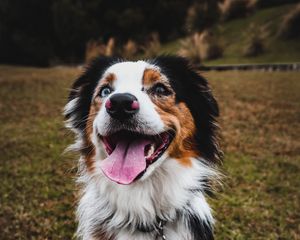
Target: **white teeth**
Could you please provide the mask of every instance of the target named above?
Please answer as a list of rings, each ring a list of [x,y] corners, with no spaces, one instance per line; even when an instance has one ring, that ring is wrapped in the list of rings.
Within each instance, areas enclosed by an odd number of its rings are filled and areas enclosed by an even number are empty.
[[[148,150],[146,158],[150,157],[154,152],[155,151],[155,147],[154,144],[151,144],[149,150]]]

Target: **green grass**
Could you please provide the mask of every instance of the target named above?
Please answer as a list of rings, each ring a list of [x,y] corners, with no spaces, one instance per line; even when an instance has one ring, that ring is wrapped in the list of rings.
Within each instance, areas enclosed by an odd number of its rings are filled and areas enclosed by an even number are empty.
[[[299,73],[226,72],[221,73],[211,73],[207,75],[212,84],[221,106],[222,115],[221,122],[223,133],[225,156],[224,167],[228,177],[222,192],[213,202],[217,220],[217,239],[299,239],[300,229],[299,230],[300,218],[299,210],[300,194],[299,186],[300,178],[300,140],[299,136],[300,128],[299,124],[300,116],[300,91]]]
[[[250,72],[210,72],[203,74],[210,80],[213,90],[219,101],[221,109],[222,143],[225,154],[224,164],[222,168],[227,177],[224,180],[224,186],[211,202],[216,218],[216,239],[287,239],[300,239],[300,192],[299,188],[300,178],[300,125],[300,88],[299,73],[294,72],[278,73]],[[71,83],[80,71],[74,68],[59,68],[41,69],[0,66],[0,147],[1,151],[0,158],[0,239],[71,239],[76,227],[74,219],[76,192],[74,181],[76,173],[76,156],[62,155],[63,150],[73,141],[73,135],[64,130],[61,111],[66,101],[67,93]]]
[[[71,137],[66,134],[63,128],[61,112],[71,81],[76,75],[75,71],[70,69],[44,69],[0,67],[0,108],[1,112],[0,119],[1,124],[0,131],[0,174],[1,178],[0,191],[0,239],[47,239],[70,239],[74,230],[73,212],[74,196],[75,192],[72,177],[72,167],[76,166],[74,161],[68,160],[62,153],[65,147],[70,143]]]
[[[213,29],[215,33],[219,38],[221,44],[224,48],[224,55],[222,58],[210,61],[203,62],[208,65],[225,64],[256,63],[264,63],[268,62],[272,63],[281,62],[300,62],[300,40],[298,39],[283,41],[276,36],[284,15],[294,8],[295,8],[296,4],[289,4],[270,8],[259,10],[252,14],[248,17],[234,20],[223,23]],[[253,34],[253,28],[250,27],[254,25],[254,29],[258,29],[263,26],[267,26],[268,35],[264,43],[266,47],[265,53],[256,57],[243,57],[243,51],[249,40],[249,36]],[[161,53],[177,53],[180,47],[180,39],[164,44],[160,52]]]

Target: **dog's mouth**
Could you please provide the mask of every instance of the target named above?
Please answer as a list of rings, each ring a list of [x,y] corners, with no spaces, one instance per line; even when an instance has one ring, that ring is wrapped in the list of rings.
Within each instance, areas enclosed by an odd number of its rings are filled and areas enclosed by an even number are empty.
[[[99,136],[108,155],[108,157],[101,162],[100,166],[104,174],[111,180],[120,184],[129,184],[143,176],[149,166],[158,160],[166,150],[174,138],[174,133],[170,131],[163,132],[157,135],[146,135],[125,131],[121,131],[108,136]]]

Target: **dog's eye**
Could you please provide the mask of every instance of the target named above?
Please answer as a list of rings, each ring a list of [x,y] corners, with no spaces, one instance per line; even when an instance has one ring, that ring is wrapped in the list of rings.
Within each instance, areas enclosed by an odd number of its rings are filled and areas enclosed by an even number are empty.
[[[158,84],[156,84],[151,90],[152,93],[156,95],[170,95],[171,93],[167,88],[167,87],[160,83]]]
[[[106,86],[101,89],[99,94],[101,98],[107,97],[111,92],[112,94],[112,89],[108,86]]]

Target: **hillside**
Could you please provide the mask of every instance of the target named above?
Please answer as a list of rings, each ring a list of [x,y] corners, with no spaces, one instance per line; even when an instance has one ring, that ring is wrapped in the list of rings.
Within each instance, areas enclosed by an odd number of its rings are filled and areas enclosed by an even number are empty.
[[[282,40],[277,37],[277,33],[280,25],[285,14],[287,14],[291,9],[295,8],[296,4],[289,4],[265,9],[257,10],[248,17],[234,20],[226,22],[214,27],[213,31],[218,37],[222,46],[224,47],[224,53],[222,58],[204,62],[209,65],[220,64],[256,63],[261,63],[268,62],[272,63],[279,62],[300,62],[300,43],[299,39],[295,39],[286,41]],[[259,28],[263,28],[267,29],[264,44],[267,50],[262,55],[255,57],[243,57],[243,51],[248,41],[251,34],[260,34]],[[180,47],[180,39],[177,39],[162,46],[160,53],[162,54],[171,53],[176,53]]]

